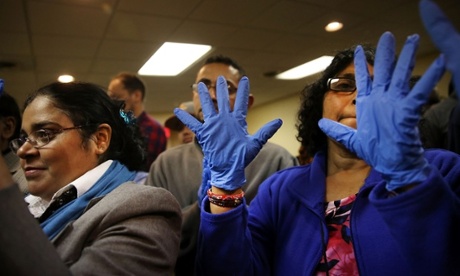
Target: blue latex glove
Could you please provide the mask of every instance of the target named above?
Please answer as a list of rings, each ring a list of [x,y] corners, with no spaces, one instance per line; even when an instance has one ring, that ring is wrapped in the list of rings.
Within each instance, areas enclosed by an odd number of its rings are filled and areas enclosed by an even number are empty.
[[[320,119],[319,124],[320,128],[330,137],[340,142],[382,174],[387,183],[387,189],[391,191],[409,184],[417,184],[426,179],[431,169],[423,155],[423,150],[419,136],[417,125],[420,118],[421,107],[427,100],[432,90],[444,72],[445,64],[443,56],[439,57],[424,74],[411,91],[409,91],[409,80],[415,61],[415,54],[419,39],[418,34],[408,37],[395,67],[395,42],[392,33],[385,33],[380,38],[377,49],[374,68],[374,76],[373,81],[368,72],[366,59],[362,47],[357,47],[354,57],[356,81],[358,93],[356,101],[357,121],[357,130],[328,119]]]
[[[282,123],[280,119],[274,120],[265,125],[252,136],[248,134],[247,130],[246,117],[248,105],[249,89],[249,81],[246,76],[241,79],[238,87],[234,109],[233,111],[230,110],[229,99],[226,79],[221,76],[217,80],[216,88],[218,107],[218,112],[216,111],[212,100],[206,86],[202,83],[199,83],[198,90],[204,116],[204,123],[200,122],[184,110],[177,108],[173,111],[179,119],[194,132],[201,147],[209,167],[211,180],[211,185],[230,191],[235,190],[244,185],[246,181],[244,173],[245,168],[256,156],[268,139],[278,130]]]
[[[202,182],[198,191],[198,201],[200,205],[202,201],[207,194],[207,192],[211,187],[211,175],[209,166],[206,157],[203,158],[202,173]]]
[[[0,79],[0,97],[3,93],[4,85],[4,83],[3,79]]]
[[[419,5],[421,18],[425,26],[425,28],[431,37],[434,43],[437,47],[445,56],[447,69],[452,73],[453,80],[456,88],[457,96],[460,100],[460,35],[456,30],[445,14],[441,10],[438,5],[431,1],[426,0],[422,0]]]

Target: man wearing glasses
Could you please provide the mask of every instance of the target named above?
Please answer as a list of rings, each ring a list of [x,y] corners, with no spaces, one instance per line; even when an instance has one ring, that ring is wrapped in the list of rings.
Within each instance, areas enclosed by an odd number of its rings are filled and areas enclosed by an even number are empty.
[[[160,154],[150,168],[147,184],[168,189],[176,198],[182,207],[183,215],[181,250],[176,267],[176,275],[189,275],[194,269],[195,244],[200,221],[198,201],[204,197],[202,191],[197,196],[202,180],[202,170],[203,154],[198,143],[194,142],[171,148]],[[216,87],[215,87],[218,76],[223,76],[227,80],[230,104],[230,108],[233,109],[238,83],[245,74],[244,70],[234,61],[228,57],[219,55],[208,58],[198,72],[195,82],[192,86],[192,92],[195,115],[199,120],[203,120],[203,115],[201,105],[197,91],[197,84],[202,81],[207,87],[217,110]],[[248,205],[257,192],[259,185],[272,174],[282,169],[293,166],[298,164],[297,159],[290,154],[286,149],[272,143],[266,143],[258,155],[245,169],[246,183],[244,187],[246,201]],[[248,109],[254,104],[254,97],[250,94],[248,102]]]

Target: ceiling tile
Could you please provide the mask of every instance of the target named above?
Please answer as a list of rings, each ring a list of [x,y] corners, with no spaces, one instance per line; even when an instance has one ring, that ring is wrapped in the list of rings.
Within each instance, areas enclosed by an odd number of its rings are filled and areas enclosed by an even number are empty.
[[[79,58],[57,57],[37,57],[37,70],[42,73],[55,73],[56,76],[63,74],[68,74],[85,73],[89,70],[91,63],[91,59]]]
[[[106,39],[102,44],[99,49],[98,58],[105,59],[128,60],[136,61],[141,60],[147,61],[147,60],[162,44],[158,42],[140,42],[134,41],[116,40],[112,40]]]
[[[188,43],[205,44],[213,46],[217,46],[226,45],[233,35],[237,30],[236,26],[221,24],[212,24],[201,22],[187,20],[182,23],[171,35],[168,40],[170,41]]]
[[[24,15],[23,1],[13,0],[2,0],[0,3],[0,31],[15,32],[27,32],[27,27],[25,13]]]
[[[100,37],[104,32],[109,21],[110,15],[104,12],[103,10],[95,8],[69,5],[63,4],[54,4],[46,2],[35,2],[29,1],[27,7],[27,11],[29,15],[30,25],[32,33],[37,34],[71,35],[85,37]]]
[[[166,17],[175,17],[184,18],[202,1],[198,0],[170,0],[166,1],[162,0],[120,0],[118,6],[118,11],[125,11],[129,12],[142,13],[154,15],[158,15]]]
[[[219,23],[242,26],[247,24],[254,19],[254,17],[263,13],[273,5],[277,1],[271,0],[254,0],[250,1],[242,0],[235,0],[231,1],[225,0],[207,0],[202,2],[189,16],[190,19],[199,20],[207,22]]]
[[[26,33],[9,33],[5,32],[1,34],[0,53],[4,54],[13,55],[30,55],[31,53],[29,37]]]
[[[107,38],[114,39],[121,39],[143,41],[164,41],[168,39],[171,32],[180,24],[180,20],[154,16],[149,16],[123,12],[115,14],[107,33]]]
[[[85,58],[93,58],[98,50],[98,46],[100,42],[99,39],[93,38],[87,38],[68,36],[46,35],[35,35],[32,37],[34,52],[37,56],[44,56],[67,57],[74,58],[78,57]]]

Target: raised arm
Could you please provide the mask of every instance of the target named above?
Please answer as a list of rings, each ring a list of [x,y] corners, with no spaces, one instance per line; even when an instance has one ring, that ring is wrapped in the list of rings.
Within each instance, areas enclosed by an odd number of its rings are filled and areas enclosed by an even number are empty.
[[[415,62],[415,55],[419,39],[418,35],[409,36],[395,66],[395,41],[392,33],[386,33],[381,36],[377,49],[374,68],[374,75],[373,80],[368,71],[366,59],[361,47],[356,47],[355,56],[356,81],[358,92],[356,101],[357,117],[357,130],[326,119],[320,120],[319,126],[327,135],[343,144],[350,150],[355,153],[382,174],[387,183],[386,187],[390,191],[408,188],[425,180],[430,172],[430,167],[424,156],[417,126],[420,116],[421,107],[427,100],[430,93],[443,74],[445,63],[443,57],[438,58],[424,74],[420,80],[410,92],[409,81]]]
[[[230,110],[227,82],[223,77],[219,77],[217,83],[217,90],[218,112],[215,107],[204,83],[197,85],[204,116],[203,124],[183,110],[176,108],[175,113],[179,119],[195,133],[203,151],[205,163],[209,167],[210,183],[212,187],[212,193],[218,196],[222,196],[227,199],[232,198],[225,196],[232,195],[242,198],[241,188],[246,182],[244,171],[245,167],[254,159],[262,147],[273,134],[278,130],[282,123],[280,118],[269,122],[253,135],[249,135],[247,131],[246,115],[248,107],[249,87],[249,81],[247,77],[243,77],[239,83],[234,110]],[[232,208],[232,206],[223,207],[211,203],[211,212],[220,213]],[[229,202],[224,199],[224,203]]]

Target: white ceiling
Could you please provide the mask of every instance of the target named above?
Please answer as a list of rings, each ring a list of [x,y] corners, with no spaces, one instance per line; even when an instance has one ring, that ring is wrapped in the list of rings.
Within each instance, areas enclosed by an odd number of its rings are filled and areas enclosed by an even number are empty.
[[[369,42],[375,44],[383,31],[393,31],[400,47],[407,35],[418,32],[421,36],[419,56],[437,52],[424,30],[418,15],[417,0],[201,0],[0,0],[0,62],[12,62],[14,67],[0,68],[0,78],[5,79],[5,90],[15,96],[21,105],[29,92],[56,79],[62,73],[73,74],[78,80],[93,82],[106,87],[111,77],[122,70],[136,72],[143,64],[165,41],[210,44],[214,50],[208,55],[223,54],[234,58],[245,68],[251,82],[251,91],[256,97],[255,105],[270,102],[298,92],[309,79],[293,81],[282,81],[267,77],[265,73],[283,71],[312,59],[358,43]],[[191,99],[190,85],[194,82],[197,71],[204,58],[177,77],[142,77],[147,86],[146,110],[152,113],[170,112],[180,103]],[[460,29],[460,0],[438,0],[441,6]],[[335,33],[326,33],[323,28],[330,20],[341,20],[345,26],[342,31]]]

